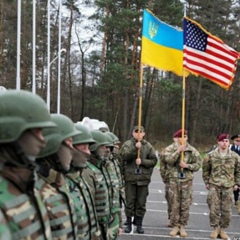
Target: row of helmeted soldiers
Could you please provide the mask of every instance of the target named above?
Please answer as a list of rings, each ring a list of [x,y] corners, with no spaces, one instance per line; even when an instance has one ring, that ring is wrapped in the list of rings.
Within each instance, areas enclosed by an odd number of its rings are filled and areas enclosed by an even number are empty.
[[[116,239],[121,232],[121,214],[120,205],[124,200],[123,184],[119,162],[117,158],[119,139],[115,134],[101,130],[90,130],[80,124],[74,124],[70,118],[61,114],[50,114],[45,103],[42,98],[29,92],[21,90],[8,90],[0,94],[0,226],[0,239],[8,240],[33,239],[56,239],[109,240]]]

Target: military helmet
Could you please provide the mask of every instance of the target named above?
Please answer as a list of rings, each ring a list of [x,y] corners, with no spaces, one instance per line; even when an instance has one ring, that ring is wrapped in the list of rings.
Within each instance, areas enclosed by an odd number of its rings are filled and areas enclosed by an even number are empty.
[[[106,133],[108,132],[104,132],[106,140],[107,140],[108,144],[105,145],[109,147],[114,147],[114,144],[112,139],[109,134]]]
[[[81,134],[81,132],[76,129],[74,125],[74,124],[70,118],[62,114],[51,114],[51,118],[53,122],[57,125],[57,129],[46,129],[43,131],[43,135],[46,141],[46,147],[39,153],[38,158],[41,158],[56,153],[60,147],[60,146],[65,139],[76,136]]]
[[[106,134],[99,130],[92,130],[91,132],[92,138],[97,142],[91,145],[90,146],[90,150],[91,152],[96,151],[96,149],[100,146],[104,145],[104,146],[109,144],[109,142],[107,138],[106,139]]]
[[[50,114],[48,110],[45,101],[41,97],[30,92],[25,90],[10,90],[1,92],[0,97],[0,143],[6,143],[15,141],[19,138],[22,133],[28,129],[40,128],[57,127],[51,120]]]
[[[113,144],[120,144],[120,140],[119,139],[114,133],[110,132],[105,132],[112,138]]]
[[[73,145],[78,144],[83,144],[87,143],[92,144],[96,143],[96,142],[92,137],[90,130],[88,130],[88,128],[82,125],[77,123],[78,124],[74,124],[75,126],[78,131],[82,132],[82,134],[74,136],[73,139]]]

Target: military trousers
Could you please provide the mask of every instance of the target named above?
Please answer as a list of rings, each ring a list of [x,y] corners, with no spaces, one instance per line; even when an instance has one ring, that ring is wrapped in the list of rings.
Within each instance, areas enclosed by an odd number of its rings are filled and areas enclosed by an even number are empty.
[[[186,226],[189,219],[189,215],[190,207],[192,203],[192,195],[193,189],[192,184],[192,180],[182,182],[178,179],[169,182],[169,200],[171,207],[172,205],[170,216],[170,220],[173,225],[174,226],[178,226],[182,225]]]
[[[127,182],[125,182],[125,194],[126,200],[125,213],[127,217],[137,216],[140,217],[144,217],[146,210],[146,204],[148,193],[149,195],[148,185],[142,185],[134,184]]]
[[[233,188],[231,187],[227,188],[223,187],[219,187],[211,184],[210,185],[207,198],[207,202],[209,209],[210,213],[209,215],[210,221],[210,225],[213,227],[219,226],[225,228],[227,228],[229,225],[232,213],[234,197],[233,194]]]
[[[170,183],[169,182],[165,182],[165,198],[167,203],[167,207],[168,219],[170,219],[171,209],[171,203],[169,199],[169,195]]]

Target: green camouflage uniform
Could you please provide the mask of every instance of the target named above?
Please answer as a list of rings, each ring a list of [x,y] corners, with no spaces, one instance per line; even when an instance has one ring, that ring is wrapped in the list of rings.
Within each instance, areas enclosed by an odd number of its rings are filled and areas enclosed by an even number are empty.
[[[5,166],[1,169],[0,184],[0,208],[4,214],[8,222],[8,227],[10,228],[12,239],[17,240],[40,239],[46,239],[44,240],[52,239],[51,234],[49,221],[46,209],[41,199],[38,191],[34,188],[35,182],[36,174],[32,171],[25,168],[18,168]]]
[[[77,239],[77,221],[76,217],[74,204],[73,200],[70,195],[69,190],[64,177],[62,173],[56,171],[50,168],[51,169],[42,168],[42,170],[40,166],[39,180],[36,185],[40,193],[48,212],[48,216],[50,220],[52,235],[53,239]]]
[[[148,190],[148,186],[151,180],[151,176],[154,168],[157,162],[157,157],[155,151],[153,147],[150,143],[143,139],[141,142],[142,145],[140,151],[141,164],[139,166],[140,171],[142,171],[142,174],[135,174],[135,170],[137,167],[136,162],[138,149],[136,147],[137,140],[133,138],[124,143],[121,148],[119,152],[119,156],[122,163],[123,168],[123,172],[125,183],[126,205],[125,212],[127,217],[137,216],[138,217],[143,218],[145,214],[146,210],[146,202],[148,194],[149,194]]]
[[[7,222],[4,216],[3,215],[3,214],[0,210],[0,240],[11,240],[13,239],[11,235],[10,230],[7,224]]]
[[[106,160],[103,167],[105,171],[105,177],[109,179],[108,183],[109,189],[111,193],[110,195],[111,197],[111,210],[110,208],[111,217],[110,221],[108,225],[108,234],[109,240],[114,240],[117,238],[119,230],[121,218],[120,209],[120,182],[118,176],[118,174],[120,170],[121,169],[117,169],[117,165],[115,165],[113,161],[113,157],[111,154],[110,160]]]
[[[167,164],[165,160],[163,153],[160,158],[160,169],[159,167],[160,174],[162,178],[162,180],[165,185],[165,198],[167,202],[167,205],[168,219],[170,219],[171,209],[171,202],[169,201],[169,197],[170,181],[170,175],[171,169]]]
[[[218,227],[227,228],[229,225],[231,217],[234,200],[233,193],[233,186],[236,185],[240,186],[240,159],[237,153],[229,150],[225,156],[221,156],[217,147],[216,149],[207,154],[203,162],[203,170],[202,174],[204,183],[209,185],[209,190],[207,198],[207,201],[210,212],[210,225],[214,227]]]
[[[83,177],[86,181],[90,188],[90,190],[94,200],[98,221],[99,226],[101,231],[101,239],[105,239],[104,240],[108,239],[107,233],[108,229],[108,225],[110,218],[110,199],[108,187],[105,177],[101,171],[99,170],[100,166],[96,166],[94,165],[101,164],[101,162],[91,157],[91,164],[89,161],[87,164],[87,168],[83,170]],[[94,162],[96,164],[93,164],[92,161]]]
[[[77,216],[78,231],[78,235],[79,239],[86,240],[95,240],[100,239],[99,234],[100,236],[100,232],[98,230],[98,223],[93,200],[87,185],[81,177],[79,172],[75,172],[67,174],[67,184],[69,185],[70,195],[74,202]]]
[[[170,220],[173,226],[179,226],[181,225],[186,226],[189,219],[189,213],[190,207],[192,203],[192,192],[193,194],[192,182],[194,177],[194,173],[200,169],[202,163],[202,159],[198,151],[188,143],[186,144],[186,148],[184,152],[184,163],[188,164],[188,168],[183,169],[182,173],[185,173],[185,178],[182,179],[178,177],[181,172],[181,167],[179,166],[181,158],[181,154],[178,153],[178,145],[175,143],[173,143],[166,148],[165,148],[163,156],[168,166],[169,170],[169,198],[170,204],[172,208],[170,216]]]

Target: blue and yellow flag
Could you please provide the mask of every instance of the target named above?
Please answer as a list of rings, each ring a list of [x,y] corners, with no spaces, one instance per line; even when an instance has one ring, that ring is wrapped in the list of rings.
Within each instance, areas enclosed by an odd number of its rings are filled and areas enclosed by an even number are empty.
[[[161,21],[157,18],[148,10],[144,10],[143,17],[142,43],[141,56],[141,63],[152,67],[160,69],[164,71],[169,71],[174,73],[179,76],[183,76],[183,31],[177,29]]]

